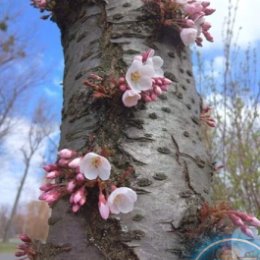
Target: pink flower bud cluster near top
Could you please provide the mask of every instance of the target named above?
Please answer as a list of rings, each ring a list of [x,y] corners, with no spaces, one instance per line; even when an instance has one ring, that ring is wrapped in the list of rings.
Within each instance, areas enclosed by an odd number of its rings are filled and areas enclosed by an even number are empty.
[[[17,251],[15,254],[16,257],[23,257],[18,260],[32,260],[36,259],[37,253],[34,249],[33,246],[32,240],[26,235],[25,234],[21,234],[19,237],[20,239],[23,243],[18,245],[17,247]]]
[[[204,105],[201,112],[200,116],[200,120],[209,126],[213,128],[216,127],[216,120],[212,117],[211,112],[212,112],[212,108],[210,106],[206,105]]]
[[[180,37],[184,45],[189,45],[195,42],[198,46],[202,46],[203,39],[202,34],[208,41],[213,42],[213,38],[209,32],[210,27],[211,29],[211,24],[205,20],[205,16],[210,15],[215,12],[215,9],[210,8],[210,1],[192,0],[142,0],[146,3],[152,3],[158,6],[160,13],[160,23],[166,26],[171,26],[178,29],[180,33]],[[148,7],[149,10],[149,4]]]
[[[157,99],[162,93],[167,91],[172,81],[165,77],[162,68],[163,62],[162,58],[158,56],[154,56],[154,50],[150,49],[142,54],[135,56],[133,61],[126,73],[125,77],[121,77],[119,80],[119,88],[123,92],[122,100],[123,104],[127,107],[132,107],[137,105],[138,101],[142,99],[146,102],[156,101]]]
[[[116,214],[123,213],[127,213],[133,210],[134,204],[137,199],[136,192],[127,187],[121,187],[117,188],[110,180],[111,170],[111,166],[108,160],[104,157],[93,152],[89,152],[85,156],[79,157],[76,152],[69,149],[64,149],[58,152],[59,158],[56,164],[50,164],[43,167],[46,172],[46,179],[51,181],[41,186],[40,190],[44,192],[40,195],[39,199],[45,201],[50,205],[58,201],[62,197],[69,194],[70,198],[69,201],[72,207],[73,213],[78,212],[83,205],[87,203],[88,192],[90,188],[99,187],[99,198],[98,205],[101,217],[106,220],[111,213]],[[53,183],[51,182],[57,178],[61,178],[65,179],[65,182],[59,183]]]
[[[47,0],[32,0],[32,5],[42,10],[44,10],[47,6]]]
[[[260,228],[260,220],[253,216],[246,213],[233,210],[231,210],[226,213],[234,225],[240,228],[243,233],[250,237],[254,238],[254,234],[250,228],[249,227],[249,226],[253,226],[259,228]]]

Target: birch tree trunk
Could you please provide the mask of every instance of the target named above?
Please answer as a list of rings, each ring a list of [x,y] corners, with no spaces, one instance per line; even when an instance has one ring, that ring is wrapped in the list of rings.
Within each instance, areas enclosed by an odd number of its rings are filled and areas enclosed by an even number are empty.
[[[201,102],[195,89],[188,49],[183,48],[176,33],[168,29],[155,30],[154,23],[143,9],[143,3],[139,0],[109,0],[109,2],[87,3],[87,1],[65,1],[57,1],[55,9],[56,20],[61,30],[65,59],[63,119],[61,129],[61,141],[60,148],[69,148],[84,152],[94,143],[112,148],[114,154],[112,163],[114,170],[118,174],[130,164],[134,167],[135,173],[129,184],[139,195],[134,211],[126,215],[113,217],[106,221],[100,218],[97,205],[97,190],[89,195],[87,206],[77,214],[72,213],[67,199],[55,204],[49,223],[50,227],[48,242],[54,244],[70,244],[71,248],[69,252],[50,253],[40,259],[71,260],[101,260],[105,259],[118,260],[167,260],[184,259],[185,239],[184,231],[189,227],[194,227],[198,224],[197,211],[200,205],[207,199],[210,185],[211,163],[203,145],[199,119]],[[82,81],[92,72],[100,72],[117,71],[130,65],[133,56],[152,47],[164,60],[164,70],[173,83],[170,90],[157,101],[129,109],[124,107],[120,100],[113,102],[106,101],[93,104],[90,95],[90,91],[83,86]]]

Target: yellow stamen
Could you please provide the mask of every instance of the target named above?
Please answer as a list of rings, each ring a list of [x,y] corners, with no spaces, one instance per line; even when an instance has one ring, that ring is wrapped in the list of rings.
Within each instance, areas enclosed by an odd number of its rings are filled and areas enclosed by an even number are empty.
[[[92,162],[91,162],[94,167],[97,168],[101,165],[101,158],[100,157],[96,157],[92,159]]]
[[[131,80],[135,83],[136,83],[140,80],[141,76],[141,75],[138,71],[134,71],[136,72],[131,73]]]

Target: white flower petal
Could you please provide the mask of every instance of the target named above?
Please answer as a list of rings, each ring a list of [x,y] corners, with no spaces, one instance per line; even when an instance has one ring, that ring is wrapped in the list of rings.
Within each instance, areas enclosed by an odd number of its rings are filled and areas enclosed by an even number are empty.
[[[137,196],[135,192],[129,188],[125,187],[121,187],[116,189],[110,194],[108,198],[108,202],[111,212],[115,214],[119,214],[120,212],[125,213],[127,213],[133,210],[134,204],[137,198]]]
[[[119,214],[120,212],[120,211],[117,205],[112,203],[110,203],[108,204],[110,209],[111,213],[115,214]]]
[[[124,213],[128,213],[133,210],[134,205],[130,198],[127,197],[123,195],[121,195],[120,201],[121,201],[120,205],[118,205],[119,210],[120,208],[120,212]]]
[[[147,76],[143,77],[140,80],[140,82],[138,86],[138,90],[140,91],[144,91],[152,89],[152,78]]]
[[[122,99],[123,104],[127,107],[132,107],[136,105],[137,105],[138,101],[139,100],[141,99],[141,95],[135,91],[133,90],[128,90],[123,94]]]
[[[153,64],[156,69],[159,68],[161,68],[162,67],[164,62],[162,58],[159,56],[156,56],[152,57]]]
[[[185,28],[181,30],[180,35],[181,39],[184,44],[184,45],[188,45],[195,42],[196,38],[197,38],[198,32],[195,28]]]
[[[111,166],[108,160],[104,157],[99,156],[101,157],[101,164],[99,168],[98,167],[99,173],[99,178],[103,180],[108,180],[110,176],[111,170]]]
[[[80,172],[84,174],[87,179],[91,180],[95,179],[99,177],[104,180],[106,180],[110,177],[111,166],[108,160],[104,157],[92,152],[91,152],[87,154],[81,159],[79,167],[80,167]]]

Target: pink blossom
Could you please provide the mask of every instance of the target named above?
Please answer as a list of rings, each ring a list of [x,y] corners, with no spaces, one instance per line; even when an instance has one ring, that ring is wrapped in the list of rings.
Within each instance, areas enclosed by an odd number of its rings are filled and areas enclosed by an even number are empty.
[[[154,75],[154,67],[149,64],[143,64],[143,62],[139,60],[135,59],[134,60],[131,65],[128,69],[126,75],[126,80],[129,87],[136,92],[139,92],[147,90],[152,88],[152,78]]]
[[[104,180],[108,180],[110,176],[111,170],[111,166],[108,160],[104,157],[92,152],[90,152],[83,157],[80,162],[80,172],[83,173],[86,178],[90,180],[93,180],[99,177],[100,179]]]
[[[127,107],[131,107],[136,106],[138,102],[141,98],[141,95],[133,90],[129,90],[125,91],[122,97],[122,101],[125,106]]]
[[[116,189],[109,195],[108,199],[108,203],[111,213],[117,214],[122,213],[127,213],[133,210],[134,204],[137,199],[137,195],[136,192],[129,188],[125,187],[121,187]]]

